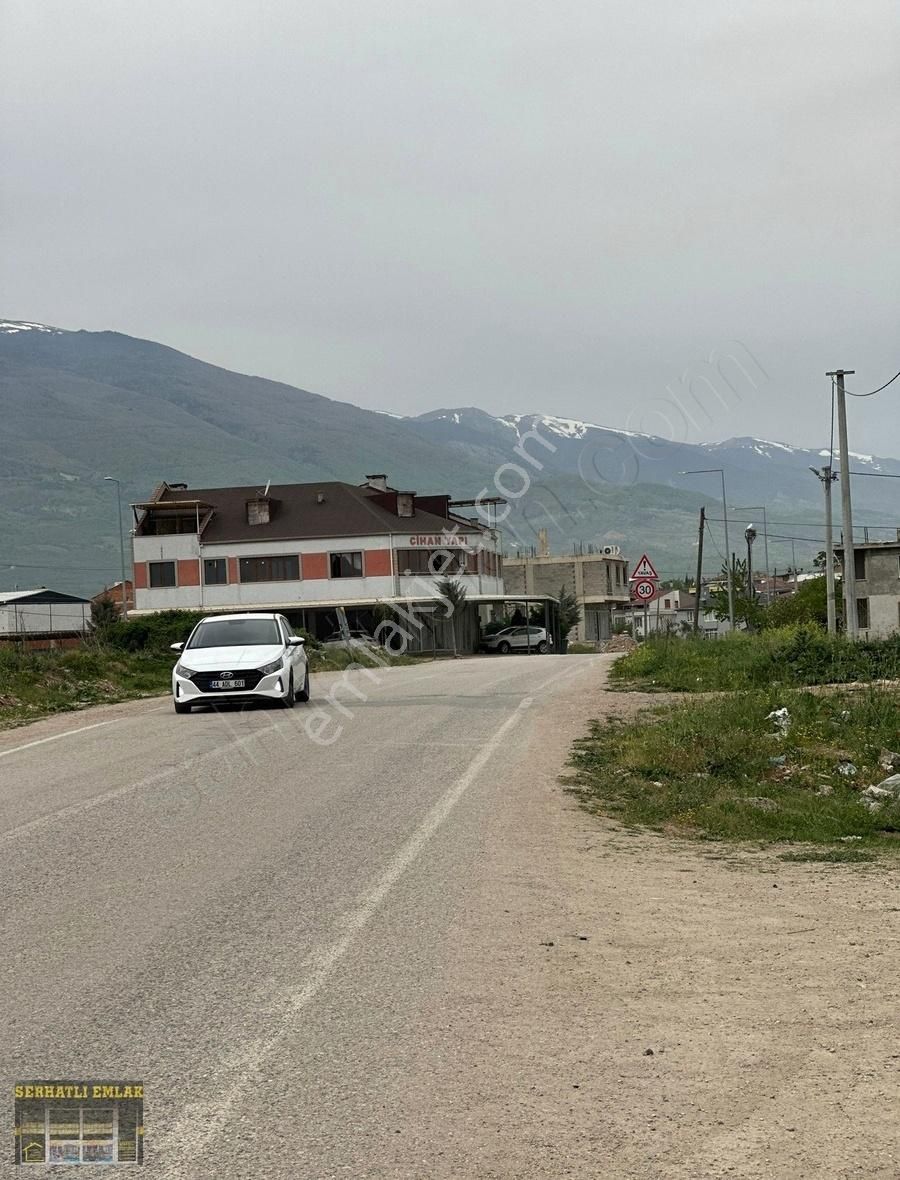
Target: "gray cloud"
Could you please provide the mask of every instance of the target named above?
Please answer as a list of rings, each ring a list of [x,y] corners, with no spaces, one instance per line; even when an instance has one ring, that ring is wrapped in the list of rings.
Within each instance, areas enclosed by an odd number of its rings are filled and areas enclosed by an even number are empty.
[[[717,345],[738,338],[760,360],[771,381],[704,431],[708,439],[746,433],[818,445],[828,433],[826,368],[855,367],[859,386],[872,387],[900,368],[897,334],[897,15],[890,3],[637,3],[390,0],[118,3],[8,0],[1,56],[4,315],[151,337],[233,368],[272,376],[367,406],[411,413],[447,404],[477,404],[496,412],[544,410],[620,426]],[[853,405],[851,422],[856,448],[900,454],[899,394]]]

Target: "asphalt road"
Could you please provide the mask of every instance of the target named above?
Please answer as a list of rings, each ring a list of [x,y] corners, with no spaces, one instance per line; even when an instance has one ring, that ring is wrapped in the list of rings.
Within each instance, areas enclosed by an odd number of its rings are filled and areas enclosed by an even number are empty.
[[[602,1174],[566,1166],[558,1123],[572,1092],[536,1097],[553,1010],[537,982],[525,1022],[498,1029],[504,978],[491,960],[491,921],[516,920],[517,886],[505,835],[513,801],[554,793],[577,722],[610,657],[512,656],[399,668],[357,677],[329,703],[336,675],[314,679],[312,703],[289,712],[264,708],[176,717],[167,701],[145,701],[59,717],[0,735],[0,1060],[5,1094],[16,1078],[139,1077],[146,1088],[146,1174],[167,1178],[484,1177]],[[523,1164],[521,1123],[503,1114],[526,1103],[547,1116]],[[4,1137],[12,1121],[6,1105],[0,1111]]]

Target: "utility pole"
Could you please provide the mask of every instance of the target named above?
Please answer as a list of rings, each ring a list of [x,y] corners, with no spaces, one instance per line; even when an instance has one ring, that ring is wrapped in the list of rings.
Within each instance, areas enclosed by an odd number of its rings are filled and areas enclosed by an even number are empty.
[[[835,584],[831,485],[838,477],[827,464],[820,469],[811,466],[810,469],[822,483],[825,497],[825,562],[827,605],[827,626],[829,634],[836,634],[836,605]]]
[[[734,632],[735,626],[733,583],[733,571],[734,557],[730,550],[729,533],[729,522],[724,468],[701,469],[682,471],[680,475],[687,475],[711,473],[718,473],[721,479],[725,548],[727,557],[725,565],[729,608],[729,620],[730,632]]]
[[[695,600],[693,612],[693,631],[696,636],[699,632],[699,621],[703,555],[705,524],[705,505],[700,510],[699,524],[697,568],[695,591]]]
[[[844,633],[852,639],[858,639],[858,621],[856,604],[855,561],[850,482],[849,474],[850,468],[847,430],[844,376],[851,375],[856,371],[839,369],[825,374],[835,380],[838,415],[843,542]]]

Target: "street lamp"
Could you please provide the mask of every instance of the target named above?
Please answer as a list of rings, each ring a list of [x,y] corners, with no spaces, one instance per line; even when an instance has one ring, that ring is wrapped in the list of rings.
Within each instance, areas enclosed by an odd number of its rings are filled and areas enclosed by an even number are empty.
[[[726,569],[730,630],[734,632],[735,626],[732,570],[732,560],[730,550],[728,526],[728,514],[724,468],[715,468],[713,469],[699,469],[681,472],[680,475],[690,475],[697,474],[718,473],[721,478],[723,514],[726,551]]]
[[[744,532],[747,548],[747,580],[748,600],[752,603],[754,599],[753,571],[752,564],[752,545],[755,540],[757,535],[757,531],[751,523]]]
[[[104,481],[112,482],[116,485],[117,493],[117,523],[120,545],[121,569],[121,582],[122,616],[126,620],[128,616],[127,607],[127,598],[125,552],[121,513],[121,487],[120,482],[117,478],[109,476],[103,476]]]
[[[772,588],[770,582],[770,569],[768,549],[768,531],[766,509],[762,504],[758,506],[749,506],[733,507],[731,511],[740,512],[758,511],[762,513],[764,525],[763,537],[764,539],[764,555],[766,579],[766,602],[770,603],[772,599]]]

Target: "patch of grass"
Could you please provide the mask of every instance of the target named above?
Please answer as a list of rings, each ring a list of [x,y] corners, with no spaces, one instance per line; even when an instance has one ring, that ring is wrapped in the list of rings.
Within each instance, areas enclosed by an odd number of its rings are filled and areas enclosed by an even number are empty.
[[[11,649],[0,650],[0,728],[20,725],[49,714],[161,693],[168,690],[173,659],[171,653],[145,652],[128,652],[91,647],[66,651],[22,652]]]
[[[572,760],[576,772],[569,785],[588,808],[629,825],[692,838],[834,845],[844,836],[860,836],[862,846],[897,850],[900,842],[892,835],[900,830],[900,804],[870,812],[860,803],[859,790],[884,779],[888,773],[878,764],[882,748],[897,748],[900,725],[899,695],[892,688],[872,689],[823,695],[797,690],[762,690],[689,701],[648,710],[632,721],[594,722],[589,737],[577,743]],[[767,714],[782,706],[787,706],[792,720],[786,736],[781,736]],[[857,767],[854,776],[841,775],[837,765],[848,760]]]
[[[694,692],[763,688],[770,685],[797,686],[900,679],[900,634],[884,640],[851,642],[841,636],[831,636],[812,624],[766,631],[756,634],[736,633],[717,640],[671,637],[651,638],[612,665],[610,680],[621,688]]]

